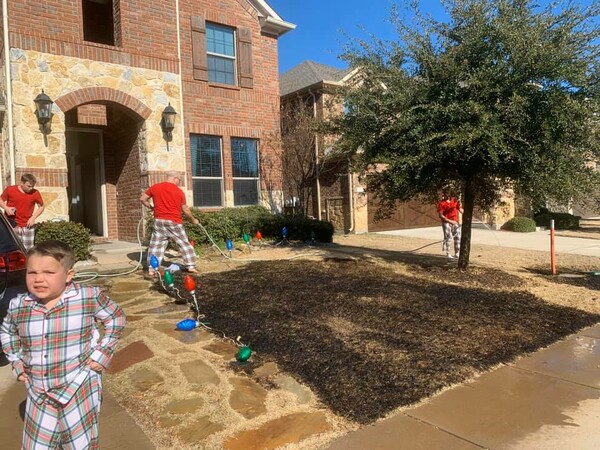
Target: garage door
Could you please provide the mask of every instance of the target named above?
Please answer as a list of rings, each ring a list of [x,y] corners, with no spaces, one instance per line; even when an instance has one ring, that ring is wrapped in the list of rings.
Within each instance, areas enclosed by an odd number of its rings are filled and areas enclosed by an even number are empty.
[[[436,210],[436,205],[432,204],[426,204],[414,201],[402,203],[398,203],[397,207],[390,217],[376,222],[375,215],[378,209],[378,205],[377,201],[369,195],[368,212],[368,217],[369,223],[368,228],[369,232],[397,230],[403,229],[429,227],[441,224]]]

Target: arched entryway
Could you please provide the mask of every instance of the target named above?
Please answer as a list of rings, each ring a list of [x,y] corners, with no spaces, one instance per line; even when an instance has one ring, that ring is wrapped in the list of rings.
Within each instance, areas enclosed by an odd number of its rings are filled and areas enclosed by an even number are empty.
[[[137,226],[142,214],[139,198],[142,187],[147,184],[145,135],[144,137],[145,121],[150,114],[149,108],[127,94],[107,88],[91,88],[73,92],[57,100],[56,104],[65,112],[66,153],[68,172],[68,183],[69,219],[84,224],[96,237],[127,241],[137,241]]]

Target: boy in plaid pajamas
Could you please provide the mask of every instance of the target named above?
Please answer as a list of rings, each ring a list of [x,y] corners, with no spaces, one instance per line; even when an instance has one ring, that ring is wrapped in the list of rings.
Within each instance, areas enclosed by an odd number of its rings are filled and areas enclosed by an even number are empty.
[[[461,232],[459,220],[459,213],[463,214],[463,210],[460,201],[451,196],[448,190],[444,190],[442,194],[442,199],[437,206],[437,211],[442,224],[443,232],[442,250],[448,258],[458,258],[460,248]],[[450,250],[450,242],[454,239],[454,256],[451,255]]]
[[[70,247],[63,242],[50,240],[34,246],[28,253],[26,281],[29,292],[18,296],[11,300],[6,318],[0,327],[0,339],[4,351],[18,380],[26,384],[27,395],[22,446],[22,450],[62,449],[67,450],[98,449],[98,417],[101,401],[101,372],[108,366],[125,324],[125,317],[121,308],[97,288],[73,283],[75,257]],[[96,321],[103,322],[104,334],[101,340]]]
[[[171,171],[167,173],[167,181],[155,184],[146,190],[140,198],[140,202],[146,207],[153,210],[154,220],[153,231],[147,252],[148,276],[155,276],[155,272],[149,263],[153,254],[160,263],[163,259],[169,238],[173,239],[180,248],[187,271],[191,273],[198,273],[195,267],[196,259],[194,249],[190,243],[182,222],[182,211],[195,225],[199,224],[199,220],[193,216],[187,204],[183,191],[179,187],[182,178],[177,172]],[[148,201],[153,199],[153,205]]]
[[[27,251],[34,245],[34,227],[36,219],[41,215],[44,210],[44,205],[42,197],[38,190],[34,188],[37,181],[34,175],[30,174],[22,175],[20,184],[7,187],[0,197],[0,205],[6,213],[18,236],[22,242]],[[34,207],[38,205],[37,209]]]

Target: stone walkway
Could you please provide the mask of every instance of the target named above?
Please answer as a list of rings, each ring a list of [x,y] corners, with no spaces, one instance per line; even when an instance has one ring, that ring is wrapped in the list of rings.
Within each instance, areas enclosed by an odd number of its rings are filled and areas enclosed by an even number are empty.
[[[152,284],[138,274],[115,280],[109,295],[124,307],[128,317],[128,327],[107,375],[105,384],[161,448],[188,448],[203,442],[203,448],[221,448],[231,450],[245,450],[273,448],[296,443],[333,430],[326,415],[315,407],[316,400],[309,390],[287,375],[280,373],[275,363],[268,363],[256,370],[254,376],[260,383],[237,373],[235,356],[238,349],[231,340],[223,339],[199,327],[187,332],[176,330],[176,322],[190,316],[187,305],[174,303],[174,298],[149,289]],[[264,389],[263,384],[271,386],[269,390]]]

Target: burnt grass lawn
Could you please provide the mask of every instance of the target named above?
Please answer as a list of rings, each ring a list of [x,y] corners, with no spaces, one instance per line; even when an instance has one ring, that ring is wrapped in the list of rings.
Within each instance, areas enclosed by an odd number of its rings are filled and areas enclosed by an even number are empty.
[[[446,386],[463,381],[477,373],[549,344],[582,328],[600,322],[600,316],[569,308],[549,304],[526,292],[521,278],[498,270],[478,268],[463,272],[447,267],[409,266],[408,276],[395,272],[389,267],[373,263],[335,260],[323,261],[276,261],[252,263],[231,271],[202,274],[198,288],[200,310],[209,326],[233,338],[239,336],[255,352],[247,363],[232,365],[252,376],[252,370],[268,361],[275,361],[279,367],[310,387],[333,412],[362,424],[370,423],[398,407],[409,405],[430,396]]]

